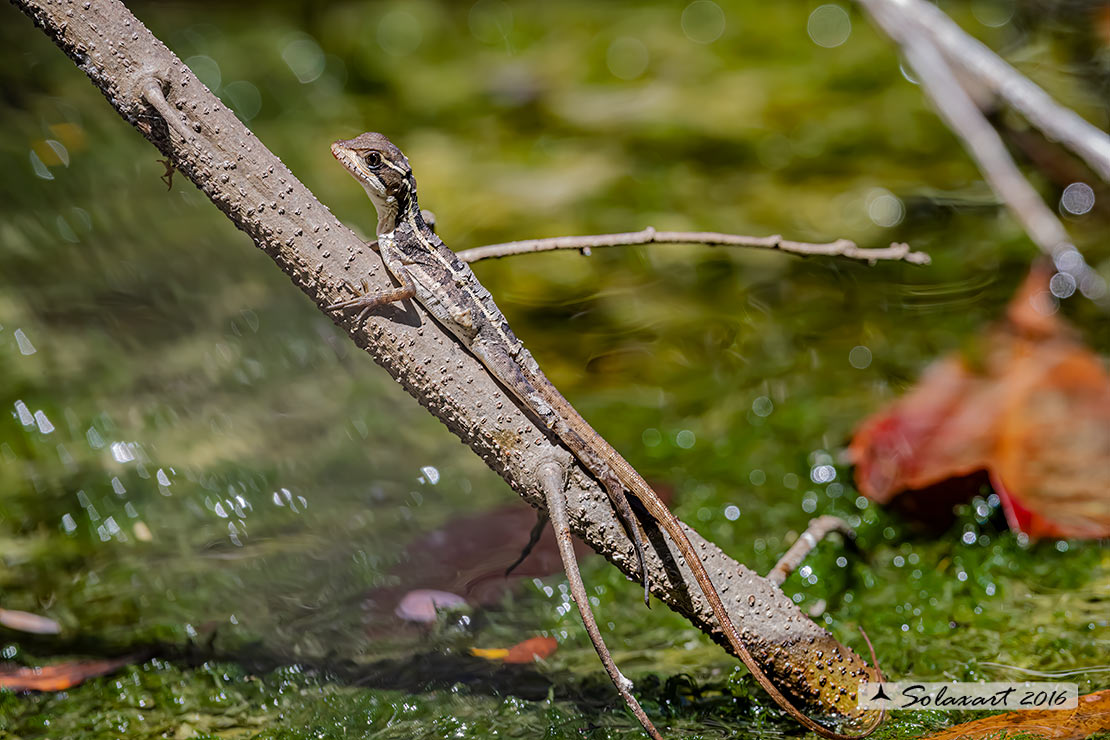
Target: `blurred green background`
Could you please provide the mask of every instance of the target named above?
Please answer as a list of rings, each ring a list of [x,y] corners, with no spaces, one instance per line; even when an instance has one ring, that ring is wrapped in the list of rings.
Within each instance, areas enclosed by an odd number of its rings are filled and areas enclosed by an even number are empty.
[[[855,625],[866,626],[888,675],[929,680],[1018,678],[987,661],[1045,671],[1090,667],[1106,660],[1110,557],[1096,542],[1019,543],[990,502],[979,498],[946,533],[923,533],[858,497],[841,454],[857,423],[906,388],[932,358],[967,345],[1000,311],[1036,252],[900,68],[897,55],[852,4],[719,2],[132,2],[128,5],[345,222],[370,235],[376,220],[364,194],[332,160],[327,144],[369,129],[387,133],[408,155],[441,237],[456,249],[512,239],[645,228],[710,230],[821,241],[844,237],[872,247],[903,239],[934,257],[929,268],[675,246],[525,256],[475,268],[552,380],[647,478],[675,491],[675,512],[744,563],[765,573],[813,515],[840,514],[860,529],[860,555],[826,543],[784,589],[841,639],[863,652]],[[30,637],[0,628],[2,659],[30,666],[67,657],[116,654],[157,641],[180,647],[180,660],[153,659],[59,695],[0,695],[0,738],[625,737],[639,730],[605,680],[559,575],[522,584],[495,604],[423,632],[372,625],[364,602],[373,589],[406,587],[406,545],[455,518],[520,503],[506,485],[369,361],[182,176],[166,191],[158,152],[118,117],[82,73],[14,8],[0,22],[0,167],[0,406],[0,607],[45,613],[64,624],[61,637]],[[596,557],[583,564],[613,655],[669,738],[798,735],[737,664],[676,615],[638,604],[638,587]],[[959,22],[1103,129],[1108,53],[1101,4],[994,1],[943,5]],[[504,647],[537,634],[557,636],[561,649],[540,666],[514,670],[467,657],[469,647]],[[1110,277],[1107,199],[1067,220],[1076,242],[1103,277]],[[1091,302],[1076,296],[1061,306],[1098,352],[1110,351],[1110,324]],[[967,717],[919,712],[889,722],[878,737],[912,737]],[[1067,182],[1029,170],[1034,182],[1054,208]],[[1107,687],[1106,673],[1076,674],[1082,692]],[[1026,132],[1019,118],[999,113],[1013,141]],[[810,475],[832,464],[836,477]]]

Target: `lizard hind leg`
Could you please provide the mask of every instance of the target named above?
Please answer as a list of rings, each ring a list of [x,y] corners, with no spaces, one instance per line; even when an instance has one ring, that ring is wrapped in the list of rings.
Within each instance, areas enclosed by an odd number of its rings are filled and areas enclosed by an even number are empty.
[[[607,673],[621,697],[652,740],[663,740],[661,736],[631,691],[633,684],[617,668],[597,626],[575,557],[563,490],[565,470],[558,462],[550,460],[541,464],[539,472],[551,523],[554,531],[572,596],[578,607],[584,626],[597,653]]]
[[[541,511],[537,513],[537,519],[530,533],[529,540],[524,547],[517,558],[506,570],[504,575],[507,577],[530,555],[541,537],[544,529],[549,519],[549,515]]]
[[[650,578],[647,566],[643,535],[624,488],[617,478],[609,476],[602,479],[602,483],[607,492],[617,514],[622,523],[627,530],[634,546],[640,569],[644,590],[644,603],[650,609]]]

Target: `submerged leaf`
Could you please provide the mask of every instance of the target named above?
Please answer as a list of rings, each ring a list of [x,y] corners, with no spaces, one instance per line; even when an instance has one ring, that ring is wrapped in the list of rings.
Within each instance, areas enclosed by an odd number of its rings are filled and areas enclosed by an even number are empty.
[[[132,656],[117,659],[69,662],[35,668],[23,667],[0,669],[0,687],[16,691],[61,691],[77,685],[91,678],[111,673],[124,666],[131,664],[136,658]]]
[[[850,445],[860,491],[880,503],[888,503],[901,493],[899,503],[919,516],[928,517],[939,509],[949,512],[952,499],[973,493],[981,474],[986,474],[999,496],[1010,526],[1033,537],[1110,537],[1110,380],[1099,358],[1077,340],[1072,329],[1047,308],[1053,307],[1047,287],[1052,272],[1044,266],[1035,267],[1009,306],[1006,320],[986,333],[979,362],[973,363],[963,356],[948,356],[927,369],[919,383],[906,395],[864,422]]]
[[[530,663],[548,657],[558,649],[558,643],[554,638],[550,637],[537,636],[523,641],[509,648],[471,648],[470,653],[475,656],[489,660],[500,660],[508,664],[517,664]]]
[[[509,648],[508,653],[504,659],[504,663],[530,663],[537,659],[543,659],[554,653],[558,647],[557,641],[551,637],[533,637]]]
[[[1039,710],[1011,712],[992,716],[959,725],[930,736],[925,740],[957,740],[996,737],[1021,733],[1039,736],[1053,740],[1081,740],[1097,732],[1110,730],[1110,689],[1079,697],[1078,708],[1070,710]]]
[[[53,619],[27,612],[15,610],[0,609],[0,624],[11,629],[23,632],[37,634],[57,634],[61,632],[61,626]]]

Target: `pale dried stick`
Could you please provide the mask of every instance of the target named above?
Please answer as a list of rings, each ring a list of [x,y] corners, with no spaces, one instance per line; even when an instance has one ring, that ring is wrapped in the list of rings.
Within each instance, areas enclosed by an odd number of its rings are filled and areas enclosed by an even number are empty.
[[[835,531],[850,540],[854,540],[855,532],[845,521],[837,517],[829,515],[824,515],[811,520],[808,527],[768,573],[765,578],[781,587],[787,578],[802,562],[824,537]]]
[[[458,251],[457,256],[467,263],[521,254],[566,249],[575,249],[588,254],[591,248],[653,244],[700,244],[716,246],[761,248],[808,256],[837,256],[867,261],[872,264],[880,260],[899,260],[919,265],[929,264],[931,258],[925,253],[911,250],[906,243],[894,243],[884,248],[861,248],[850,240],[840,239],[826,243],[809,243],[787,240],[778,235],[759,237],[711,232],[659,231],[648,227],[641,231],[597,235],[567,236],[517,241],[484,246]]]
[[[900,14],[894,0],[859,0],[887,35],[899,45],[918,79],[922,88],[933,102],[940,116],[960,139],[999,199],[1003,202],[1040,250],[1052,257],[1057,269],[1072,276],[1084,294],[1099,298],[1089,291],[1102,281],[1090,268],[1072,243],[1063,225],[1016,166],[999,135],[961,85],[943,56],[913,19]]]
[[[949,61],[959,66],[995,94],[1003,99],[1050,139],[1061,143],[1078,155],[1104,180],[1110,182],[1110,135],[1090,123],[1070,109],[1058,103],[1045,91],[1005,61],[987,46],[968,34],[938,7],[923,0],[883,0],[888,7],[915,22],[921,30],[927,33]]]

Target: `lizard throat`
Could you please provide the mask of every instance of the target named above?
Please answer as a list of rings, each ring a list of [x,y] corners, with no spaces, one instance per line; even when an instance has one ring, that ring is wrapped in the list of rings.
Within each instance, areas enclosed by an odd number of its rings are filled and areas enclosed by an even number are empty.
[[[402,223],[408,219],[408,210],[416,209],[417,222],[422,223],[415,198],[403,193],[400,197],[393,195],[385,195],[364,182],[363,187],[378,213],[378,220],[376,230],[377,235],[391,233]]]

